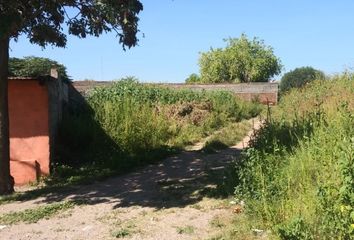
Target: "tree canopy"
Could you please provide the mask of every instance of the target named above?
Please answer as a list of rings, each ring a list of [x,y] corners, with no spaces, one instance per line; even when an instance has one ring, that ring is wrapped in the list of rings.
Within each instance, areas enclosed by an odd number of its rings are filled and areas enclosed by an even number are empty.
[[[315,69],[312,67],[306,66],[308,67],[303,67],[297,68],[285,74],[284,75],[281,80],[280,85],[280,90],[281,92],[285,92],[291,89],[292,88],[299,88],[314,80],[319,79],[324,79],[325,75],[322,71]]]
[[[21,35],[25,35],[29,39],[30,43],[37,44],[43,47],[50,45],[58,47],[65,47],[67,42],[67,34],[64,30],[63,24],[68,27],[68,34],[74,35],[84,39],[88,34],[97,37],[106,32],[114,32],[118,38],[123,49],[132,47],[136,45],[138,41],[137,35],[138,31],[138,14],[143,10],[143,6],[139,0],[58,0],[54,1],[32,0],[0,0],[0,194],[12,193],[13,189],[13,182],[10,175],[9,118],[8,113],[8,101],[9,45],[10,39],[16,39]]]
[[[9,76],[24,77],[36,77],[45,75],[49,75],[51,68],[55,67],[58,71],[59,75],[63,81],[70,81],[70,77],[68,76],[66,67],[56,61],[46,58],[37,57],[29,56],[30,57],[18,58],[9,58]]]
[[[43,47],[49,44],[59,47],[65,47],[67,40],[66,34],[63,31],[62,24],[67,23],[69,34],[84,38],[88,35],[92,35],[97,37],[104,32],[114,31],[117,35],[121,44],[125,46],[131,47],[136,45],[137,41],[136,33],[138,32],[137,24],[139,19],[137,15],[143,8],[142,4],[137,0],[84,0],[61,0],[53,1],[31,0],[4,0],[0,2],[0,38],[8,37],[15,38],[22,34],[27,35],[31,43],[37,44]]]
[[[264,82],[269,81],[271,77],[277,75],[281,72],[282,66],[280,60],[275,56],[272,48],[264,44],[264,41],[257,38],[256,37],[251,40],[243,33],[240,38],[230,38],[225,40],[228,45],[224,48],[211,49],[210,51],[202,53],[200,57],[199,62],[201,77],[201,82],[208,83],[220,83],[227,82],[231,83],[246,82]]]
[[[194,73],[193,73],[185,80],[185,83],[190,84],[198,83],[202,80],[200,80],[200,76],[198,74]]]

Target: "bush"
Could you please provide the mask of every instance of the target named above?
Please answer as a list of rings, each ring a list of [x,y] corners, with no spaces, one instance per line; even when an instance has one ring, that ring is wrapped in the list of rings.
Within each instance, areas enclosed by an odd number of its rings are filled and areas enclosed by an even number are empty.
[[[46,58],[37,57],[29,56],[30,57],[25,57],[21,59],[17,58],[9,58],[9,76],[24,77],[36,77],[49,75],[51,68],[56,67],[61,78],[65,81],[70,81],[70,77],[67,75],[67,71],[65,66],[53,60]]]

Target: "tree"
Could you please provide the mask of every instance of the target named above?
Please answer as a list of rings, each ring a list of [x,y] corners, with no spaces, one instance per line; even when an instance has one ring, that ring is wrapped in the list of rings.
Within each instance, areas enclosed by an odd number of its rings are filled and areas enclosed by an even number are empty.
[[[200,81],[200,76],[197,74],[194,73],[190,75],[185,81],[187,84],[192,84],[201,82]]]
[[[31,56],[29,57],[25,57],[21,59],[19,58],[9,58],[9,76],[13,76],[22,77],[20,76],[36,77],[50,74],[50,69],[54,67],[57,68],[59,74],[62,80],[68,82],[70,81],[70,77],[68,76],[67,71],[65,66],[53,60],[47,58],[35,57]]]
[[[62,31],[65,23],[68,27],[68,33],[84,39],[87,35],[92,35],[97,37],[106,32],[115,32],[123,49],[137,45],[138,19],[138,14],[144,8],[139,0],[58,0],[54,1],[50,0],[0,0],[0,194],[12,193],[13,189],[13,184],[11,180],[9,162],[9,130],[8,107],[8,95],[7,91],[8,81],[9,45],[10,39],[16,39],[22,34],[27,36],[31,44],[37,44],[43,47],[50,45],[58,47],[66,47],[67,35]]]
[[[281,80],[280,85],[280,91],[283,93],[290,90],[292,88],[299,88],[314,80],[319,79],[324,79],[325,75],[322,71],[314,69],[315,68],[309,67],[301,67],[293,70],[285,74],[284,75]]]
[[[215,49],[211,48],[209,52],[202,53],[199,60],[201,76],[201,82],[210,83],[217,83],[228,82],[232,83],[243,82],[266,82],[272,77],[279,74],[281,72],[282,66],[279,59],[275,56],[271,47],[264,44],[264,41],[254,37],[253,40],[249,40],[245,34],[242,34],[240,38],[230,38],[226,40],[227,44],[226,49],[219,48]]]

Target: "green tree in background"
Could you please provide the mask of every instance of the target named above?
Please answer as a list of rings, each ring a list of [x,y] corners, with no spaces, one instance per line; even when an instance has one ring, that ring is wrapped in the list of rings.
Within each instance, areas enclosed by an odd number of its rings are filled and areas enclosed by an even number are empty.
[[[201,78],[201,82],[206,83],[220,83],[227,82],[231,83],[248,82],[268,82],[272,76],[278,75],[281,71],[282,67],[280,60],[274,55],[273,49],[269,46],[265,45],[263,40],[256,38],[249,40],[245,34],[242,34],[240,38],[230,38],[226,40],[227,45],[223,50],[222,48],[212,49],[208,52],[202,53],[199,60]]]
[[[137,44],[138,20],[139,22],[138,14],[143,10],[143,6],[139,0],[58,0],[54,1],[32,0],[1,0],[0,3],[0,195],[13,192],[13,183],[11,180],[9,162],[10,162],[9,141],[8,93],[9,47],[10,39],[16,39],[21,35],[26,35],[29,39],[30,43],[37,44],[43,47],[50,45],[58,47],[65,47],[67,42],[67,35],[63,31],[63,24],[68,25],[68,33],[84,39],[88,34],[97,37],[106,32],[114,32],[123,48],[127,47],[129,48]]]
[[[51,68],[55,67],[58,71],[59,75],[61,79],[68,82],[70,78],[67,73],[67,70],[65,66],[53,60],[46,58],[37,57],[29,56],[30,57],[18,58],[9,58],[9,76],[22,77],[20,76],[36,77],[45,75],[49,75]]]
[[[325,79],[325,75],[322,71],[306,66],[308,67],[303,67],[297,68],[285,74],[284,75],[281,80],[280,85],[280,90],[282,93],[288,91],[292,88],[299,88],[314,80],[319,79]]]
[[[185,83],[190,84],[198,83],[202,80],[200,80],[200,76],[197,74],[194,73],[190,75],[185,81]]]

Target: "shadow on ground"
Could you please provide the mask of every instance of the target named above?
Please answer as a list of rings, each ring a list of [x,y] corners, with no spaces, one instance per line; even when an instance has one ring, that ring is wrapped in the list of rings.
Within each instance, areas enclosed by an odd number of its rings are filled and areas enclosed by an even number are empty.
[[[218,191],[218,184],[222,183],[226,175],[227,168],[239,155],[242,150],[234,148],[229,148],[213,154],[206,154],[199,151],[189,151],[170,157],[156,165],[151,165],[131,173],[116,177],[90,185],[78,186],[63,191],[59,190],[55,192],[49,193],[44,197],[37,199],[35,203],[47,203],[56,202],[64,200],[71,200],[87,204],[96,204],[107,203],[112,204],[114,208],[134,206],[151,207],[158,209],[176,207],[184,207],[198,202],[205,196],[217,198],[225,197],[225,192]]]
[[[115,208],[133,206],[148,206],[156,208],[182,207],[198,202],[205,196],[220,197],[225,194],[218,193],[217,185],[222,182],[225,175],[225,169],[240,153],[241,149],[229,148],[213,154],[207,154],[200,151],[186,151],[157,163],[132,172],[89,185],[65,186],[56,185],[42,188],[11,196],[7,199],[0,199],[0,203],[15,200],[22,202],[30,201],[36,203],[46,203],[57,202],[69,199],[80,203],[91,204],[110,203]],[[95,153],[105,158],[104,153],[120,152],[113,140],[101,129],[99,124],[92,117],[92,110],[85,100],[74,88],[69,95],[77,102],[71,104],[68,110],[68,121],[64,121],[62,128],[69,128],[62,133],[73,133],[59,136],[58,146],[60,158],[65,160],[62,164],[70,163],[79,166],[81,161],[87,162],[87,159],[96,159]],[[156,157],[145,150],[144,154],[155,159],[145,159],[144,162],[156,162],[153,160],[162,158],[161,154]],[[118,153],[116,158],[121,159]],[[130,164],[122,159],[123,163]],[[95,134],[92,137],[89,133]],[[93,143],[92,139],[97,139]]]

